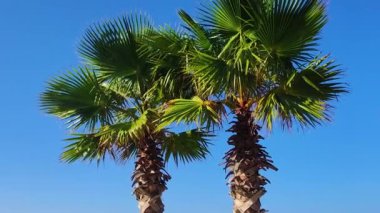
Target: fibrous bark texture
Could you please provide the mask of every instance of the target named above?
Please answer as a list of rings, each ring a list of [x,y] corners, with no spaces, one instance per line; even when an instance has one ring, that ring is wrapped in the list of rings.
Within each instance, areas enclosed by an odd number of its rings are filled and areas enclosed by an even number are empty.
[[[232,126],[228,131],[234,133],[228,140],[229,145],[233,146],[233,148],[227,152],[224,158],[226,165],[225,167],[228,173],[231,195],[234,201],[234,213],[262,213],[267,211],[261,208],[260,198],[266,193],[264,186],[270,181],[260,174],[260,171],[269,169],[276,170],[278,169],[272,165],[273,162],[263,146],[259,144],[260,140],[263,139],[259,134],[260,126],[255,123],[250,110],[244,107],[240,107],[235,110],[235,121],[232,122]]]
[[[140,210],[140,213],[160,213],[164,212],[164,205],[162,201],[162,196],[163,192],[167,189],[166,184],[170,177],[164,169],[164,161],[162,157],[161,151],[160,144],[151,138],[147,138],[146,140],[140,142],[138,146],[137,160],[135,164],[135,170],[132,178],[133,182],[135,188],[134,193],[138,202],[138,206]]]

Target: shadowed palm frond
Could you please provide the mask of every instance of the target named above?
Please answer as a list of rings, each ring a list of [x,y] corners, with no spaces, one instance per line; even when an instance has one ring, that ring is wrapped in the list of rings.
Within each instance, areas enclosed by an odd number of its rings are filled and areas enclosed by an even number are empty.
[[[210,144],[207,138],[213,136],[209,132],[197,129],[194,129],[189,131],[178,133],[171,132],[167,132],[167,133],[163,140],[162,147],[163,151],[163,155],[165,159],[165,161],[169,161],[169,159],[173,159],[177,166],[179,162],[188,163],[196,160],[200,160],[205,159],[208,154],[209,154],[208,147]]]
[[[78,134],[72,135],[76,137],[67,139],[70,143],[65,149],[61,156],[61,160],[66,161],[64,162],[72,163],[78,160],[91,161],[95,160],[99,163],[105,159],[107,155],[116,160],[125,160],[130,158],[134,156],[136,152],[136,147],[135,143],[129,142],[130,143],[123,142],[122,144],[118,142],[106,140],[104,141],[102,140],[101,133],[95,133],[91,134]]]
[[[165,27],[155,32],[155,34],[146,39],[144,47],[150,54],[149,57],[153,65],[157,87],[155,91],[160,93],[158,95],[161,100],[168,100],[176,98],[192,98],[195,94],[195,87],[191,75],[187,73],[189,56],[189,49],[193,48],[193,41],[186,36],[183,32],[177,30],[177,31],[169,27]]]
[[[80,68],[79,70],[67,73],[62,76],[56,78],[49,82],[47,89],[41,96],[41,105],[42,109],[49,113],[57,116],[68,121],[69,125],[75,128],[84,125],[90,129],[94,129],[97,124],[108,124],[113,122],[113,113],[124,104],[124,98],[113,92],[103,87],[97,75],[93,72],[86,68]]]
[[[141,90],[145,87],[151,74],[147,60],[140,51],[141,49],[141,43],[144,38],[153,32],[153,28],[146,17],[142,15],[130,15],[111,21],[106,22],[95,26],[89,29],[86,33],[84,38],[79,47],[80,54],[91,66],[95,66],[100,72],[101,76],[109,80],[116,79],[123,79],[129,82],[132,86],[132,90]]]
[[[67,146],[66,146],[64,151],[61,156],[61,160],[66,161],[64,162],[72,163],[78,160],[91,161],[95,160],[99,162],[104,160],[107,154],[110,154],[111,156],[115,156],[115,148],[99,141],[101,139],[94,134],[76,134],[75,137],[67,139],[67,141],[72,142]]]
[[[185,19],[189,26],[195,26],[190,29],[192,34],[196,35],[200,34],[210,42],[213,49],[211,50],[200,48],[192,52],[189,62],[189,70],[195,77],[197,84],[199,84],[198,89],[199,93],[205,96],[212,94],[213,95],[228,91],[237,91],[241,94],[252,94],[259,78],[260,65],[264,63],[264,59],[260,50],[252,37],[253,30],[244,28],[245,20],[241,19],[242,7],[240,0],[219,0],[213,2],[208,9],[202,10],[202,25],[196,23],[186,14]],[[207,29],[211,33],[201,33],[205,31],[199,29]],[[196,39],[196,45],[200,42]]]
[[[267,7],[265,11],[256,9],[257,7],[252,3],[248,3],[248,7],[245,7],[248,15],[252,18],[247,21],[255,31],[255,35],[257,39],[273,57],[285,58],[293,61],[306,61],[313,58],[312,54],[316,49],[318,45],[319,35],[320,31],[327,21],[324,2],[320,0],[274,0],[271,4],[267,4]]]
[[[338,98],[339,95],[343,93],[347,93],[347,89],[345,84],[339,81],[339,80],[342,75],[342,70],[338,67],[333,60],[329,60],[329,56],[325,56],[321,57],[317,57],[313,60],[311,60],[307,66],[303,68],[299,71],[293,71],[292,73],[286,82],[287,92],[290,94],[301,97],[317,99],[324,101],[329,101]]]
[[[297,97],[289,95],[280,90],[273,90],[260,99],[257,104],[257,108],[255,110],[255,117],[263,121],[268,129],[272,129],[274,121],[278,118],[286,126],[291,127],[294,121],[296,121],[301,124],[301,126],[314,126],[319,125],[321,121],[330,119],[329,118],[327,113],[328,107],[324,102],[318,100],[314,100],[310,99]]]
[[[193,70],[193,75],[196,79],[196,82],[200,85],[199,92],[204,96],[220,94],[224,92],[228,93],[233,91],[234,92],[243,93],[244,90],[246,94],[247,93],[253,93],[253,88],[255,88],[257,80],[257,76],[247,69],[252,65],[247,64],[243,65],[234,63],[240,61],[239,56],[234,57],[236,56],[229,57],[229,59],[225,59],[215,56],[210,55],[205,53],[198,52],[196,56],[192,60],[190,65],[190,69]]]
[[[186,24],[185,28],[190,32],[196,42],[195,45],[199,48],[205,50],[211,50],[213,46],[212,47],[212,42],[210,39],[210,34],[203,26],[198,23],[194,21],[194,19],[183,10],[180,10],[179,13],[178,13],[180,17]]]
[[[309,65],[304,68],[300,71],[294,70],[291,72],[278,83],[278,86],[267,92],[257,101],[256,116],[262,120],[270,130],[275,119],[279,118],[285,126],[291,127],[295,120],[303,126],[316,126],[325,120],[329,120],[328,110],[331,108],[327,102],[338,98],[339,95],[347,92],[346,85],[340,82],[339,78],[342,72],[333,61],[328,61],[328,56],[312,60]]]
[[[232,35],[242,31],[242,27],[243,27],[241,15],[242,9],[240,0],[216,0],[218,1],[213,1],[208,5],[204,6],[201,10],[201,19],[204,25],[225,35]]]

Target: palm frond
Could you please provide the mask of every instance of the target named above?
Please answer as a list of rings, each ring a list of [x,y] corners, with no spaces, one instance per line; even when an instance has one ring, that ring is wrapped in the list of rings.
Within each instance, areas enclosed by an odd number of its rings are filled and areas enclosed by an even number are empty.
[[[169,161],[169,159],[173,159],[177,166],[180,162],[187,163],[192,162],[192,161],[205,159],[209,153],[208,147],[210,144],[208,138],[212,136],[209,132],[197,129],[194,129],[189,131],[177,133],[171,132],[167,132],[166,136],[163,139],[162,148],[165,161]]]
[[[189,54],[189,49],[193,48],[193,43],[183,32],[167,27],[162,28],[153,35],[146,39],[144,47],[150,53],[149,57],[153,65],[157,87],[153,90],[160,93],[155,95],[164,100],[168,100],[176,98],[192,98],[195,94],[195,88],[190,74],[187,74]]]
[[[240,56],[233,56],[228,59],[219,58],[219,57],[207,54],[208,53],[198,52],[196,57],[192,59],[190,65],[190,69],[193,70],[193,75],[199,85],[199,92],[204,95],[214,95],[219,94],[225,92],[233,91],[238,92],[245,91],[249,91],[255,86],[256,78],[251,72],[245,72],[245,64],[244,68],[240,66],[235,64],[235,58]]]
[[[113,92],[108,90],[101,85],[101,82],[96,74],[87,68],[81,68],[73,72],[69,72],[52,80],[48,84],[47,90],[41,95],[41,106],[47,113],[55,115],[63,119],[67,120],[69,125],[76,128],[83,126],[93,130],[97,124],[108,124],[113,122],[113,113],[124,104],[124,98]]]
[[[184,53],[191,45],[191,41],[184,32],[180,29],[174,29],[169,26],[165,26],[160,28],[152,33],[144,39],[144,49],[151,49],[150,53],[155,51],[156,49],[156,53],[161,53],[160,55],[162,58],[164,54],[168,54],[172,56],[176,56],[176,54],[180,53]]]
[[[61,156],[61,160],[70,163],[74,162],[78,160],[90,161],[97,160],[98,162],[103,161],[107,153],[114,153],[115,150],[112,147],[101,145],[99,138],[94,135],[96,134],[76,134],[75,137],[67,139],[67,141],[72,142],[67,146],[66,146],[64,151]],[[110,154],[113,155],[115,154]]]
[[[310,126],[314,127],[320,123],[325,120],[329,120],[328,109],[329,106],[323,101],[304,98],[288,95],[284,91],[280,90],[273,90],[261,98],[257,103],[254,116],[260,120],[265,124],[268,129],[272,129],[275,120],[278,119],[281,121],[284,126],[291,127],[295,120],[302,125],[300,126]]]
[[[285,1],[281,0],[274,0],[271,4],[267,4],[268,7],[264,13],[261,9],[260,14],[253,14],[259,10],[247,10],[251,17],[250,19],[252,28],[255,29],[255,35],[257,39],[266,49],[272,56],[290,59],[293,61],[306,61],[313,57],[312,54],[316,49],[320,31],[327,21],[324,2],[320,0],[289,0]],[[252,2],[249,7],[255,7]]]
[[[235,34],[242,31],[243,26],[241,16],[241,0],[217,0],[211,2],[210,5],[204,6],[201,10],[202,17],[201,19],[206,26],[210,28],[214,29],[220,32],[221,31],[226,35],[231,34]]]
[[[164,114],[161,118],[161,122],[158,128],[159,130],[173,123],[177,123],[181,122],[189,124],[190,123],[195,123],[199,126],[203,126],[210,127],[214,125],[219,125],[225,110],[224,106],[220,103],[210,101],[206,101],[196,96],[191,99],[177,99],[170,101],[166,109],[165,110]]]
[[[150,71],[149,66],[146,60],[140,52],[141,40],[152,32],[153,28],[146,17],[142,15],[130,15],[111,21],[96,25],[88,29],[79,47],[79,53],[91,66],[95,66],[100,72],[102,77],[110,80],[117,78],[121,78],[127,80],[133,84],[135,90],[141,90],[146,84],[145,80],[149,79]]]
[[[212,43],[210,39],[210,34],[203,26],[196,22],[195,21],[192,17],[183,10],[180,10],[178,14],[179,14],[180,18],[186,23],[186,27],[193,37],[196,42],[197,47],[204,50],[211,50],[213,46],[212,47]]]
[[[128,143],[136,143],[140,140],[146,136],[146,132],[149,130],[149,126],[153,122],[155,118],[151,118],[149,111],[146,111],[136,119],[132,121],[127,122],[123,122],[111,125],[106,125],[101,127],[96,136],[100,137],[100,141],[112,141],[117,142],[118,146],[122,147],[124,145]]]
[[[109,125],[104,125],[99,129],[93,133],[89,134],[74,134],[75,137],[66,139],[72,143],[66,147],[61,157],[65,161],[70,163],[79,160],[90,160],[88,161],[96,160],[99,162],[103,160],[108,155],[117,160],[126,160],[133,156],[136,152],[137,144],[139,140],[145,136],[145,132],[148,123],[147,118],[147,113],[144,113],[143,115],[134,121],[120,123]]]
[[[66,146],[64,151],[61,155],[61,160],[68,163],[72,163],[78,160],[91,161],[95,160],[99,163],[105,160],[107,155],[115,160],[126,160],[134,156],[136,152],[136,147],[135,143],[128,142],[130,143],[123,142],[122,145],[120,142],[105,140],[103,142],[102,138],[99,133],[85,134],[74,134],[72,138],[66,139],[71,143],[67,146]]]
[[[329,101],[336,98],[343,93],[347,93],[347,86],[343,83],[339,81],[342,74],[342,70],[339,67],[334,61],[329,59],[329,56],[324,56],[322,57],[317,57],[309,62],[309,64],[300,71],[293,71],[287,79],[285,87],[288,93],[292,95],[301,97],[308,98],[318,99],[324,101]]]
[[[336,98],[341,94],[347,92],[346,85],[339,81],[341,71],[337,65],[332,61],[328,61],[328,56],[312,60],[304,69],[300,71],[294,70],[284,77],[278,84],[278,86],[267,92],[257,101],[256,116],[264,122],[270,130],[275,119],[278,118],[282,121],[284,125],[290,127],[296,121],[303,126],[315,126],[326,120],[329,120],[329,110],[331,107],[328,102]]]

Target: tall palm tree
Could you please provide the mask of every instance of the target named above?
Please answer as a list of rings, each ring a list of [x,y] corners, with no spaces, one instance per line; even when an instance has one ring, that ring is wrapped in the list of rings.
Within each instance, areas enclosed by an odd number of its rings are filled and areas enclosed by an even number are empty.
[[[166,189],[166,183],[171,178],[165,170],[165,162],[172,158],[176,164],[180,161],[187,162],[204,158],[208,153],[207,147],[209,134],[198,129],[176,133],[166,128],[157,129],[162,112],[162,105],[165,101],[178,97],[188,98],[194,92],[192,82],[187,80],[185,75],[180,75],[185,61],[181,55],[181,48],[186,47],[186,38],[170,29],[154,30],[145,16],[127,16],[122,18],[96,25],[88,30],[79,48],[80,55],[85,59],[86,65],[74,71],[69,72],[50,81],[45,92],[41,96],[42,108],[49,113],[57,116],[67,121],[69,128],[76,132],[68,141],[72,142],[66,148],[62,155],[63,161],[72,162],[79,160],[103,160],[108,156],[118,161],[124,161],[136,156],[135,169],[132,177],[134,188],[134,193],[138,201],[138,205],[141,213],[161,213],[165,210],[161,195]],[[157,46],[165,46],[166,53],[155,50]]]
[[[326,11],[324,3],[319,0],[215,0],[207,7],[201,9],[201,18],[199,22],[194,21],[186,12],[180,10],[180,15],[190,33],[195,44],[193,49],[189,49],[188,56],[187,73],[193,76],[198,95],[191,99],[177,99],[170,101],[162,120],[161,127],[174,122],[199,122],[203,124],[220,122],[226,112],[230,112],[234,115],[232,126],[227,130],[233,134],[226,142],[233,147],[225,154],[225,167],[228,172],[230,192],[234,202],[234,213],[260,213],[266,211],[261,207],[260,198],[266,193],[265,186],[270,181],[259,172],[263,170],[277,170],[265,148],[259,143],[263,138],[259,133],[262,125],[271,130],[277,119],[283,127],[290,128],[295,123],[302,127],[310,126],[314,127],[330,118],[329,113],[331,101],[337,98],[339,94],[346,92],[345,85],[338,80],[342,72],[330,57],[321,55],[317,51],[319,34],[326,22]]]

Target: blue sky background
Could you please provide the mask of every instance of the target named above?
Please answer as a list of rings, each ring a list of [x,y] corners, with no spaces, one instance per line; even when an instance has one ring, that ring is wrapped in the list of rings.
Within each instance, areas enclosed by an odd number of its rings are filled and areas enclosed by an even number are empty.
[[[137,205],[132,195],[130,177],[133,164],[117,165],[110,161],[98,167],[94,164],[80,162],[69,165],[59,162],[59,155],[65,144],[63,140],[68,132],[62,122],[41,112],[38,106],[38,98],[48,79],[78,65],[80,61],[76,51],[76,46],[86,28],[94,22],[118,16],[130,11],[146,11],[154,19],[156,24],[179,24],[176,11],[182,7],[193,14],[201,0],[123,0],[102,1],[98,0],[64,1],[38,0],[0,0],[0,89],[1,93],[0,110],[0,213],[99,213],[110,212],[114,213],[137,212]],[[263,201],[264,207],[275,213],[356,213],[361,212],[380,213],[380,166],[379,141],[380,97],[379,93],[380,3],[375,0],[356,1],[352,0],[329,0],[328,7],[330,20],[322,35],[321,47],[325,53],[331,52],[346,72],[345,79],[350,85],[351,93],[341,98],[334,111],[334,121],[317,129],[284,131],[277,129],[271,134],[263,132],[268,149],[280,171],[266,174],[272,182]],[[205,161],[179,167],[169,166],[169,171],[173,178],[164,197],[167,213],[182,213],[207,212],[229,213],[232,205],[224,179],[225,173],[220,165],[223,154],[228,148],[226,142],[227,134],[222,131],[213,140],[212,155]]]

